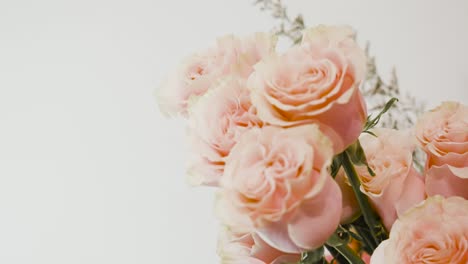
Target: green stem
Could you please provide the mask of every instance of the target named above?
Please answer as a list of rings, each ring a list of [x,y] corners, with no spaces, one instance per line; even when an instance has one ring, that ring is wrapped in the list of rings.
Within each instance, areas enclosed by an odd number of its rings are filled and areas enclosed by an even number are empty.
[[[374,241],[373,245],[369,245],[372,251],[375,250],[376,245],[380,244],[380,242],[384,240],[386,235],[385,229],[378,219],[369,202],[366,196],[361,192],[360,187],[360,181],[357,173],[347,153],[345,151],[341,154],[342,158],[342,165],[347,175],[357,200],[362,212],[365,222],[369,228],[371,234]]]
[[[351,264],[353,263],[349,263],[347,259],[343,256],[333,247],[326,244],[325,245],[325,246],[330,253],[333,257],[333,259],[332,263],[347,264]]]
[[[378,246],[375,242],[371,234],[370,233],[369,228],[356,225],[353,225],[358,234],[361,236],[362,240],[363,244],[364,242],[363,249],[366,251],[370,254],[372,254],[373,250]]]
[[[321,247],[317,249],[312,251],[304,252],[301,255],[301,261],[298,263],[301,264],[323,264],[327,263],[324,257],[324,249],[325,248]]]
[[[347,244],[348,241],[342,239],[335,233],[327,240],[326,245],[329,246],[333,248],[341,254],[349,263],[356,264],[365,264],[365,263]]]

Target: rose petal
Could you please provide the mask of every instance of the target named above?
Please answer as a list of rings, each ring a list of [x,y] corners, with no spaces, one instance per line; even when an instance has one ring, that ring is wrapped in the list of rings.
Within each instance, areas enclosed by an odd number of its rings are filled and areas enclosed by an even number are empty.
[[[288,226],[289,235],[294,243],[302,248],[309,250],[315,249],[321,246],[336,229],[339,223],[342,210],[341,193],[340,189],[336,182],[329,176],[322,192],[312,199],[304,201],[296,214],[291,219]]]
[[[442,166],[433,166],[426,171],[426,176],[425,180],[426,190],[427,194],[431,196],[439,194],[446,197],[453,196],[461,196],[468,200],[468,179],[459,177],[452,172],[451,168],[447,164]]]
[[[386,262],[386,258],[385,253],[386,248],[389,243],[387,239],[386,241],[383,241],[374,251],[371,257],[370,264],[379,264],[392,263],[390,262]]]

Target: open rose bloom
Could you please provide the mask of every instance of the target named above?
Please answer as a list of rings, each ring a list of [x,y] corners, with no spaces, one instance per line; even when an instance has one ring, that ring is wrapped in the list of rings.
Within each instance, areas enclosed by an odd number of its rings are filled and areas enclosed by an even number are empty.
[[[375,128],[374,120],[367,116],[366,104],[360,90],[361,84],[366,81],[366,56],[355,40],[355,33],[349,26],[321,26],[304,30],[302,42],[280,53],[275,50],[276,38],[270,34],[259,33],[243,38],[227,36],[218,39],[216,46],[186,58],[156,93],[161,111],[170,116],[183,116],[187,121],[187,131],[191,152],[188,169],[188,178],[191,184],[210,186],[216,189],[215,212],[223,226],[218,245],[218,253],[222,264],[277,264],[348,263],[357,264],[370,263],[468,263],[468,163],[468,108],[460,103],[448,102],[423,115],[413,129]],[[413,155],[418,143],[428,157],[424,169],[416,169]]]
[[[225,217],[244,225],[245,221],[252,227],[256,229],[259,236],[273,247],[284,252],[296,253],[320,247],[335,230],[339,223],[341,215],[341,193],[337,184],[330,176],[328,170],[333,154],[331,141],[321,133],[317,126],[308,125],[287,129],[269,126],[261,129],[253,129],[243,135],[241,139],[233,149],[227,161],[224,177],[222,183],[222,195],[227,203],[223,206],[232,208],[226,211],[229,215]]]
[[[361,191],[368,196],[379,214],[387,230],[390,230],[393,223],[397,218],[397,216],[403,213],[408,209],[424,200],[425,198],[424,182],[422,176],[414,169],[412,156],[415,146],[414,137],[407,131],[401,131],[390,129],[377,129],[373,131],[376,136],[365,134],[361,137],[361,143],[367,157],[368,162],[375,175],[371,175],[365,166],[361,166],[357,168],[361,182]]]
[[[460,197],[452,197],[445,199],[440,196],[434,196],[429,198],[423,203],[413,208],[398,219],[394,225],[390,234],[390,238],[381,244],[374,253],[371,260],[371,264],[424,264],[428,263],[435,264],[463,264],[468,263],[468,201]]]
[[[427,154],[426,171],[426,190],[428,195],[434,195],[438,194],[446,196],[458,195],[468,199],[468,106],[455,102],[444,102],[438,107],[422,116],[416,127],[417,137],[424,150]]]
[[[219,81],[205,96],[201,97],[195,105],[190,109],[189,128],[189,136],[193,152],[189,172],[190,181],[194,184],[213,185],[217,186],[224,172],[225,160],[234,146],[239,140],[241,135],[253,127],[262,127],[263,123],[256,114],[256,109],[251,103],[249,90],[245,87],[245,80],[236,76],[229,76]]]
[[[258,33],[244,38],[238,38],[232,35],[219,38],[215,47],[191,55],[184,59],[177,69],[164,81],[156,94],[161,111],[169,116],[180,115],[187,117],[190,102],[200,96],[204,95],[213,85],[217,83],[218,79],[233,74],[246,78],[253,70],[253,66],[264,57],[275,51],[276,38],[270,34],[262,33]]]
[[[310,123],[320,123],[322,130],[331,138],[334,145],[335,153],[339,153],[356,140],[360,133],[367,117],[366,107],[358,87],[365,77],[366,67],[366,58],[363,51],[358,47],[353,38],[354,32],[348,27],[329,27],[321,26],[305,32],[302,44],[294,47],[282,54],[273,54],[256,65],[255,70],[249,79],[249,86],[252,91],[252,102],[257,107],[259,116],[267,123],[278,126],[287,127]]]

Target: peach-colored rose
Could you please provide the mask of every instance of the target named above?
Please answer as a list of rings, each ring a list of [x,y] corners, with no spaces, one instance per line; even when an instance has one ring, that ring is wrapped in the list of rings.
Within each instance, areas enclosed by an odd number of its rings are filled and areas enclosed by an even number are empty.
[[[221,79],[215,87],[200,98],[196,104],[190,108],[189,131],[191,146],[193,150],[193,157],[190,163],[189,170],[189,178],[192,184],[197,185],[212,185],[217,186],[224,170],[225,160],[233,147],[238,141],[241,135],[252,127],[260,127],[263,125],[261,120],[256,116],[256,110],[252,105],[250,99],[250,92],[246,88],[244,79],[236,76],[232,76]]]
[[[254,232],[244,233],[235,232],[227,228],[222,230],[218,244],[218,254],[221,258],[221,264],[274,264],[295,263],[300,260],[300,254],[289,254],[273,248],[266,243],[256,234]]]
[[[426,170],[425,175],[426,191],[428,195],[432,195],[439,194],[445,196],[461,196],[468,199],[468,107],[456,102],[445,102],[433,110],[426,113],[421,117],[416,126],[417,138],[421,146],[427,154]]]
[[[218,79],[231,74],[237,74],[246,79],[253,70],[253,66],[260,60],[274,51],[276,44],[276,38],[270,34],[264,33],[256,33],[254,35],[241,39],[231,35],[219,38],[216,47],[195,54],[188,57],[179,65],[178,69],[169,76],[157,92],[158,101],[161,111],[167,115],[175,115],[179,114],[185,117],[188,115],[187,109],[189,104],[195,97],[203,95]]]
[[[348,27],[328,27],[322,26],[305,32],[303,43],[290,49],[281,55],[274,54],[266,58],[255,66],[255,72],[249,77],[248,85],[252,90],[252,102],[257,107],[259,116],[267,123],[285,127],[289,127],[309,123],[319,123],[323,132],[332,139],[334,145],[335,153],[339,153],[356,140],[360,134],[367,117],[365,103],[358,87],[365,77],[366,65],[366,58],[364,53],[357,45],[353,39],[353,33]]]
[[[232,150],[227,159],[222,185],[221,200],[224,205],[219,207],[229,214],[221,218],[228,219],[234,226],[236,221],[241,225],[248,225],[256,230],[259,236],[273,247],[284,252],[295,253],[316,248],[322,245],[335,230],[339,223],[342,209],[340,189],[327,170],[333,157],[332,145],[329,139],[322,134],[316,125],[306,125],[286,129],[278,127],[268,126],[261,128],[254,128],[246,132]]]
[[[369,165],[375,173],[375,176],[371,176],[365,166],[361,166],[357,168],[361,183],[361,191],[367,195],[375,207],[383,222],[388,231],[390,230],[393,223],[397,218],[397,216],[403,213],[408,209],[425,199],[425,194],[423,178],[413,167],[412,154],[415,148],[414,137],[408,132],[382,128],[374,131],[378,138],[368,134],[364,134],[361,138],[361,144],[366,154]]]
[[[460,197],[450,197],[446,199],[438,195],[429,198],[423,203],[409,210],[396,221],[390,233],[390,238],[381,243],[374,252],[371,259],[371,264],[464,264],[468,263],[468,201]]]

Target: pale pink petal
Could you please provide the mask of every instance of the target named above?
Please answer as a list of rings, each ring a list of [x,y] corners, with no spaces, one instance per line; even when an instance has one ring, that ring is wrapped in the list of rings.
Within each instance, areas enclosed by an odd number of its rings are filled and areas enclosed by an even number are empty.
[[[468,199],[468,179],[457,176],[451,172],[452,171],[448,165],[439,166],[433,166],[426,171],[426,176],[425,180],[426,192],[429,196],[438,195],[436,194],[442,195],[446,197],[453,196],[459,196]]]
[[[385,250],[387,246],[390,243],[387,241],[383,241],[375,250],[372,255],[370,260],[370,264],[381,264],[392,263],[390,262],[386,262]]]
[[[340,188],[334,180],[329,176],[322,192],[312,199],[307,200],[303,202],[295,215],[291,219],[288,225],[289,234],[294,243],[302,248],[310,250],[320,247],[336,229],[339,223],[342,209],[341,194]]]
[[[288,221],[283,221],[275,222],[271,223],[264,227],[257,229],[257,234],[267,243],[274,248],[284,252],[291,253],[299,253],[305,250],[299,247],[294,243],[290,237],[288,229]]]
[[[402,186],[403,190],[401,195],[395,205],[396,210],[398,215],[401,215],[409,209],[415,205],[421,203],[425,198],[425,185],[421,175],[412,167],[411,170]]]

